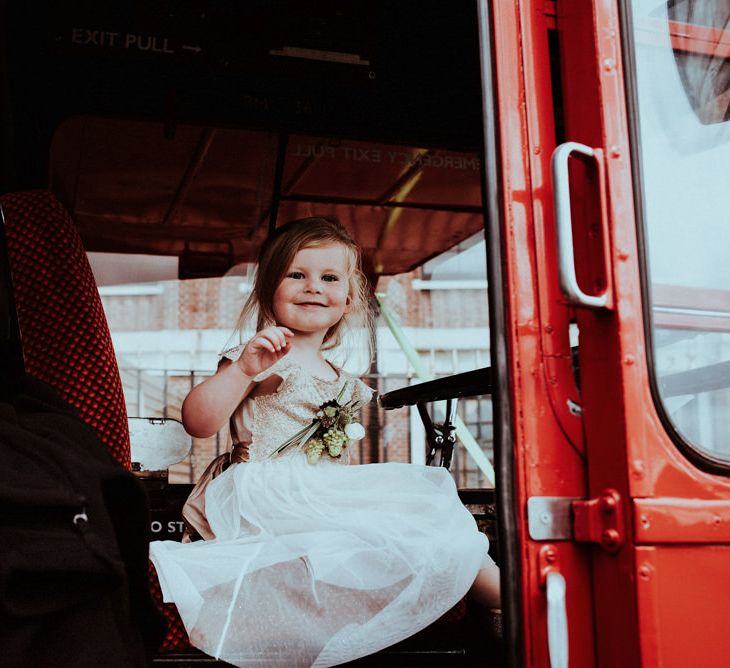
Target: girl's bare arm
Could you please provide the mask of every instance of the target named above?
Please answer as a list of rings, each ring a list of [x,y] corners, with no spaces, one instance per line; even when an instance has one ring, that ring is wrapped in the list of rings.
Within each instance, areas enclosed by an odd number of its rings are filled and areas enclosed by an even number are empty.
[[[251,390],[255,376],[268,368],[289,351],[287,339],[294,335],[288,328],[273,326],[260,331],[247,343],[239,359],[235,362],[225,359],[220,363],[216,374],[193,388],[184,401],[182,407],[182,422],[187,432],[194,437],[203,438],[212,436],[224,426],[235,409]]]
[[[216,374],[210,377],[192,389],[185,399],[182,406],[182,421],[186,430],[191,436],[202,438],[212,436],[224,426],[235,409],[252,388],[253,384],[252,378],[244,373],[239,364],[225,359],[220,365]]]

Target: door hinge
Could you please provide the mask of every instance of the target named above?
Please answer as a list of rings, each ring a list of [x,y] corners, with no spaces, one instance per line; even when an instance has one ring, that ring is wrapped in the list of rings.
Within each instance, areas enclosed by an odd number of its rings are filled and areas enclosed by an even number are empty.
[[[621,495],[615,490],[606,488],[598,497],[587,500],[577,500],[572,502],[573,522],[573,539],[580,542],[588,542],[597,544],[607,551],[613,553],[619,550],[625,540],[624,523]]]
[[[621,497],[616,490],[606,489],[598,497],[591,499],[583,499],[572,497],[532,497],[528,499],[528,528],[530,536],[533,540],[570,540],[593,543],[612,553],[619,550],[625,539],[624,522]]]

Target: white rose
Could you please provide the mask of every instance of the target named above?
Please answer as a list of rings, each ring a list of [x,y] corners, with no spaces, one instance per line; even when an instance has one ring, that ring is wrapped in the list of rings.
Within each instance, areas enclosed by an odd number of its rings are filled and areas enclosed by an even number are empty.
[[[359,440],[365,437],[365,430],[361,423],[353,422],[345,426],[344,430],[346,435],[348,439],[353,440]]]

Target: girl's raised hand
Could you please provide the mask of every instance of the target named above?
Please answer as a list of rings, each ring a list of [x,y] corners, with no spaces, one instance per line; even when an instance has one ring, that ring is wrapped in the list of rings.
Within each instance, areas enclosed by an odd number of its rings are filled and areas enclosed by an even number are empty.
[[[263,329],[255,334],[248,342],[237,362],[244,373],[251,378],[267,369],[290,351],[288,339],[294,336],[293,332],[284,326],[272,326]]]

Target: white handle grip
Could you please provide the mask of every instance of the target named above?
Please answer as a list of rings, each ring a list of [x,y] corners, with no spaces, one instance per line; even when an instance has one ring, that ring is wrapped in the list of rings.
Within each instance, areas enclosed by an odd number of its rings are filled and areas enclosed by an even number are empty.
[[[550,668],[568,668],[568,630],[566,600],[566,582],[564,576],[556,571],[549,572],[546,579],[547,601],[548,646],[550,662]]]
[[[558,265],[561,290],[569,301],[577,306],[597,309],[606,308],[608,304],[608,289],[599,295],[588,295],[580,287],[577,280],[575,265],[568,166],[568,159],[572,153],[578,153],[590,157],[595,157],[596,153],[591,147],[575,142],[566,142],[557,147],[553,153],[551,161],[553,184],[553,193],[558,249]]]

